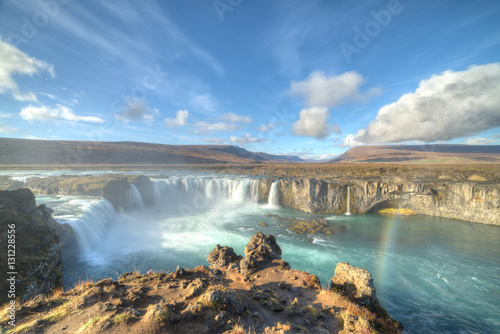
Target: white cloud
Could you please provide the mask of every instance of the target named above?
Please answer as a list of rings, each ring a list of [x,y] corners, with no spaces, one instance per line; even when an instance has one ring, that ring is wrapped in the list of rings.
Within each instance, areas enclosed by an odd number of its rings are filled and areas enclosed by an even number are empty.
[[[195,123],[195,127],[199,128],[194,132],[199,133],[203,133],[217,131],[234,131],[240,129],[241,127],[234,124],[230,124],[222,122],[214,123],[210,123],[202,121],[199,121]]]
[[[276,124],[271,122],[272,123],[266,124],[268,125],[263,124],[258,127],[257,130],[259,132],[265,132],[273,130],[276,126]]]
[[[232,123],[242,123],[247,124],[253,121],[254,120],[250,117],[246,116],[241,116],[230,112],[223,115],[222,115],[221,119],[227,122]]]
[[[244,136],[240,137],[232,136],[230,137],[230,141],[233,143],[237,143],[243,146],[244,145],[250,143],[256,143],[261,142],[261,143],[269,141],[271,139],[263,138],[259,138],[253,137],[248,133],[247,132]]]
[[[292,131],[295,136],[304,136],[313,137],[319,139],[323,139],[330,134],[330,129],[327,123],[330,114],[328,108],[324,107],[313,107],[302,109],[300,112],[299,120],[292,125]]]
[[[335,158],[340,154],[336,153],[325,153],[327,154],[322,154],[318,157],[315,159],[320,160],[330,160]]]
[[[496,142],[496,140],[491,138],[477,137],[473,137],[475,138],[470,138],[466,139],[465,143],[468,145],[485,145],[490,144]]]
[[[42,72],[48,72],[53,78],[55,75],[54,67],[45,62],[29,56],[14,46],[0,39],[0,94],[5,94],[10,93],[17,101],[37,101],[36,95],[30,91],[26,92],[22,92],[13,78],[14,75],[27,75],[32,76],[35,74]]]
[[[380,90],[376,88],[370,88],[367,92],[363,92],[359,89],[367,81],[362,75],[354,71],[346,72],[337,76],[326,77],[324,72],[320,71],[316,71],[311,73],[307,79],[297,82],[292,82],[290,92],[292,95],[305,97],[307,106],[312,107],[334,107],[343,103],[356,102],[365,102],[371,97],[380,93]]]
[[[8,134],[12,133],[17,132],[18,129],[5,125],[1,123],[0,124],[0,133],[8,133]]]
[[[494,63],[486,65],[473,66],[463,71],[453,71],[449,70],[421,81],[418,88],[414,92],[403,95],[398,101],[385,106],[380,109],[376,118],[370,123],[366,129],[361,129],[354,135],[348,135],[344,141],[344,146],[352,146],[357,144],[394,143],[408,141],[418,141],[427,142],[444,141],[476,134],[500,126],[500,63]]]
[[[104,123],[104,120],[98,117],[90,116],[80,116],[76,115],[72,109],[61,105],[57,104],[55,108],[51,108],[44,106],[37,107],[30,105],[27,107],[23,108],[19,114],[22,118],[30,122],[39,120],[43,121],[48,120],[62,120],[78,122],[100,123]]]
[[[178,110],[176,113],[176,118],[165,118],[165,122],[167,126],[183,126],[187,124],[187,121],[189,116],[189,112],[186,110]]]
[[[156,109],[150,110],[147,106],[145,102],[138,100],[134,98],[128,98],[126,103],[124,103],[122,112],[115,115],[115,119],[119,120],[125,123],[128,123],[132,121],[139,121],[144,120],[151,125],[154,120],[154,117],[158,115],[158,110]]]
[[[25,137],[25,139],[36,140],[48,140],[47,138],[43,138],[34,136],[33,135],[29,135]]]

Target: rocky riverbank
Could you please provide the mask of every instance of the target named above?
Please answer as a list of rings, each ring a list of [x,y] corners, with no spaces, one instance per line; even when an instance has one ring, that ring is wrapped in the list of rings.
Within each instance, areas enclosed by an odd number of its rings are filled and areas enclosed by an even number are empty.
[[[10,329],[12,333],[173,333],[380,333],[400,333],[403,327],[388,315],[379,303],[370,273],[363,269],[354,267],[345,262],[337,264],[330,288],[322,287],[317,277],[306,272],[294,270],[281,258],[282,252],[274,237],[260,232],[253,236],[245,248],[244,256],[237,255],[230,247],[217,245],[207,258],[210,267],[200,266],[193,269],[178,268],[173,273],[124,273],[117,280],[105,279],[96,283],[84,282],[68,292],[59,291],[50,296],[36,298],[23,303],[18,310],[16,327]],[[5,319],[6,309],[1,314],[1,325],[8,329]]]
[[[61,225],[54,221],[50,215],[51,210],[42,205],[36,206],[35,197],[29,189],[22,189],[14,191],[0,191],[0,235],[2,255],[0,259],[0,266],[2,270],[2,278],[0,282],[0,303],[4,303],[10,300],[28,300],[40,294],[50,294],[55,290],[62,288],[63,283],[62,248],[61,238],[65,239],[71,237],[72,231],[68,225]],[[15,278],[12,282],[8,281],[11,277]]]

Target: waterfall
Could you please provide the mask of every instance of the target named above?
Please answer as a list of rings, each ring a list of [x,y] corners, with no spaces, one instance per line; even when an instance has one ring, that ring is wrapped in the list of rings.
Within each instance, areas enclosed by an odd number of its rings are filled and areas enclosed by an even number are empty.
[[[107,200],[103,199],[90,207],[88,211],[79,219],[70,223],[73,229],[77,241],[79,249],[82,254],[87,254],[103,243],[110,225],[118,219],[118,214],[111,203]]]
[[[144,203],[141,195],[137,188],[134,184],[130,184],[130,188],[127,192],[127,202],[128,206],[127,209],[132,210],[144,209]]]
[[[104,199],[89,207],[81,217],[71,223],[82,255],[87,255],[103,244],[110,226],[117,221],[121,224],[126,221],[131,221],[148,213],[153,214],[159,214],[163,217],[191,216],[207,212],[219,205],[247,203],[258,203],[259,180],[250,178],[212,177],[172,177],[167,179],[153,180],[151,191],[154,199],[152,204],[146,207],[140,192],[135,185],[130,184],[130,189],[125,192],[125,206],[124,211],[117,212],[109,201]]]
[[[350,187],[351,186],[347,185],[347,201],[346,210],[345,214],[348,215],[352,214],[351,213],[350,208]]]
[[[280,206],[279,201],[279,191],[277,183],[279,181],[274,181],[271,186],[271,187],[268,200],[268,204],[273,207],[278,207]]]

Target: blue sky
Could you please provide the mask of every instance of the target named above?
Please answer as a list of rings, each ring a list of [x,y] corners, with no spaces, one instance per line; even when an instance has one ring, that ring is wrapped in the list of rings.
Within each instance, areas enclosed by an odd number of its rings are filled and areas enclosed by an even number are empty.
[[[357,1],[251,1],[247,0],[151,1],[2,0],[0,4],[0,137],[104,141],[137,141],[170,144],[233,144],[250,150],[278,154],[292,154],[307,158],[331,158],[356,145],[403,143],[415,144],[430,143],[500,144],[500,1]]]

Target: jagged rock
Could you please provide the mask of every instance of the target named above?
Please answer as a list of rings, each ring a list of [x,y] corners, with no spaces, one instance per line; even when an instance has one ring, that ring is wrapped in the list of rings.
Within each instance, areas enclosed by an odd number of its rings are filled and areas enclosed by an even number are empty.
[[[0,258],[0,266],[18,274],[13,275],[16,285],[16,296],[20,296],[23,302],[42,294],[49,294],[53,291],[63,286],[62,275],[61,243],[56,231],[49,226],[50,215],[44,205],[36,206],[34,194],[28,189],[20,189],[13,191],[0,191],[0,245],[1,253],[5,255]],[[7,267],[8,241],[8,235],[13,235],[12,230],[15,230],[15,263],[11,263],[12,267]],[[3,279],[0,283],[0,290],[7,291],[6,287],[7,281]],[[0,295],[0,303],[6,302],[7,293]]]
[[[267,264],[268,264],[274,259],[281,259],[281,249],[278,245],[274,236],[270,235],[266,236],[261,232],[259,232],[253,236],[245,247],[245,257],[240,262],[240,266],[242,274],[250,274],[255,272],[262,268]]]
[[[223,310],[227,312],[232,315],[242,315],[246,308],[246,305],[241,302],[237,294],[234,290],[227,289],[222,287],[215,287],[215,288],[207,292],[200,297],[202,303],[217,310]]]
[[[349,314],[344,315],[344,329],[338,333],[341,334],[360,333],[369,332],[372,328],[369,322],[366,318]]]
[[[241,260],[242,257],[238,255],[234,252],[233,248],[225,246],[221,247],[220,245],[216,245],[216,247],[208,254],[207,260],[210,264],[210,268],[215,269],[224,267],[228,267],[230,264]]]
[[[369,310],[374,311],[379,307],[379,302],[376,296],[376,290],[373,283],[373,279],[370,273],[365,269],[353,266],[348,263],[338,263],[335,270],[335,275],[331,278],[332,284],[332,288],[338,289],[345,292],[348,298],[368,308]]]

